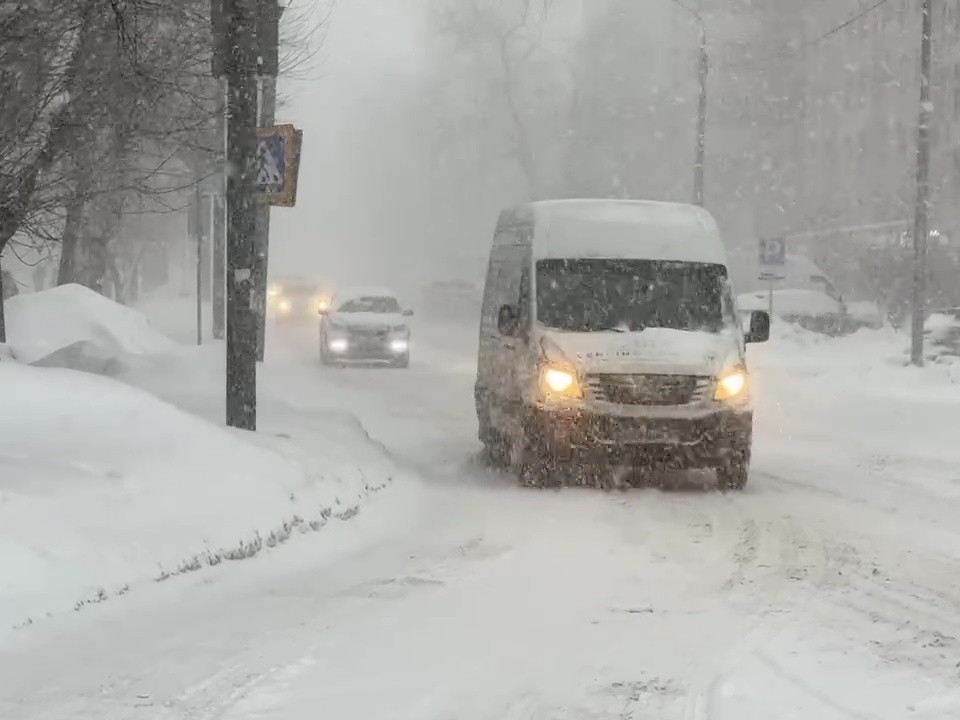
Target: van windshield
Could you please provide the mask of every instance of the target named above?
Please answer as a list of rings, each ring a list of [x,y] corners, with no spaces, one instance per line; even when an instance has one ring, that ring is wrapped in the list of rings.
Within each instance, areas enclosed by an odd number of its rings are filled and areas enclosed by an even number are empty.
[[[574,332],[615,331],[639,331],[649,327],[694,331],[719,332],[723,327],[723,286],[726,270],[722,265],[699,263],[626,259],[550,259],[536,262],[537,320],[547,327]]]

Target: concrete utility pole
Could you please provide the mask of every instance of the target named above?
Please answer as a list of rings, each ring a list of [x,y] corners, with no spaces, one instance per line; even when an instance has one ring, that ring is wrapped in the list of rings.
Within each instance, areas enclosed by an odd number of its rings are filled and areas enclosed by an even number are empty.
[[[694,172],[694,205],[704,207],[704,184],[705,150],[707,107],[707,84],[709,69],[709,59],[707,49],[706,28],[701,16],[696,14],[700,27],[699,87],[697,131],[697,145]]]
[[[249,430],[256,430],[256,323],[251,302],[254,260],[253,240],[256,227],[256,180],[258,171],[256,121],[258,51],[255,35],[257,12],[257,0],[223,0],[225,32],[227,95],[227,268],[226,279],[227,299],[226,420],[228,426]]]
[[[683,0],[672,0],[672,2],[693,17],[697,23],[699,28],[698,74],[699,89],[696,138],[696,147],[694,165],[693,192],[693,205],[704,206],[706,124],[707,118],[707,84],[709,72],[709,60],[705,22],[700,12],[689,5]]]
[[[918,367],[924,365],[924,330],[926,310],[929,194],[930,125],[933,108],[930,97],[932,41],[932,0],[922,0],[921,72],[920,103],[918,123],[916,201],[914,231],[914,270],[912,300],[911,343],[911,362]]]

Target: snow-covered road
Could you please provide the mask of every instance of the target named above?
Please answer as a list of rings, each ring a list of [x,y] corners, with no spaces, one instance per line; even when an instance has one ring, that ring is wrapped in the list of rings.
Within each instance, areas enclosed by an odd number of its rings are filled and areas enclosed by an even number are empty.
[[[469,333],[423,328],[410,371],[318,368],[313,329],[279,331],[261,383],[264,413],[310,414],[332,408],[355,413],[371,436],[421,478],[387,489],[352,520],[243,563],[218,567],[18,631],[0,651],[0,717],[7,719],[135,718],[472,720],[581,718],[723,720],[956,718],[960,716],[960,456],[955,430],[960,401],[906,393],[881,394],[809,376],[764,347],[756,357],[759,394],[757,453],[751,484],[743,495],[704,493],[699,478],[675,491],[530,491],[478,466],[472,409],[473,341]],[[150,389],[186,407],[204,407],[198,386],[166,381]]]

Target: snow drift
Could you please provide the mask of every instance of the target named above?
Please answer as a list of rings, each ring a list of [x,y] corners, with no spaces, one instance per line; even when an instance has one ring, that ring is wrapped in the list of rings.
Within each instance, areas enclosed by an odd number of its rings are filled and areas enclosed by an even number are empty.
[[[8,344],[16,359],[23,363],[57,367],[65,367],[103,373],[111,373],[125,356],[158,355],[175,352],[179,346],[166,336],[154,329],[143,315],[79,285],[64,285],[47,291],[20,295],[6,302]]]
[[[0,629],[127,591],[133,585],[232,559],[245,558],[286,539],[292,532],[318,530],[332,517],[350,517],[364,496],[383,487],[393,475],[393,463],[357,427],[338,418],[328,418],[324,436],[310,438],[309,453],[287,439],[234,433],[187,414],[143,392],[106,378],[62,369],[40,369],[7,362],[0,365],[0,395],[5,401],[0,423]]]

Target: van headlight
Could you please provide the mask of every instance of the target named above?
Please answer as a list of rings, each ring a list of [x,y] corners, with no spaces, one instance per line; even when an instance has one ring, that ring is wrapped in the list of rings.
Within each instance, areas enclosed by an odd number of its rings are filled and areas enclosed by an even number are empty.
[[[718,401],[723,401],[736,399],[746,395],[748,384],[748,377],[745,368],[738,366],[722,374],[718,380],[716,389],[714,399]]]
[[[539,378],[541,394],[547,397],[577,398],[581,397],[581,388],[576,373],[570,370],[550,365],[541,367]]]

